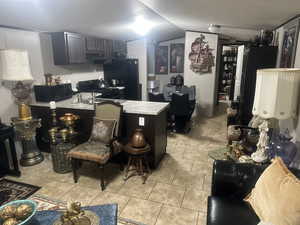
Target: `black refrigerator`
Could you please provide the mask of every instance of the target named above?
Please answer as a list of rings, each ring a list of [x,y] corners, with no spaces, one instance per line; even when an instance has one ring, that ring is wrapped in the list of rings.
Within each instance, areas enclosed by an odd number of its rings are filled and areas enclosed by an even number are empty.
[[[119,86],[124,86],[125,88],[125,99],[130,100],[141,100],[141,93],[139,82],[138,61],[138,59],[114,59],[108,63],[104,63],[103,67],[104,73],[104,80],[108,82],[108,83],[112,83],[112,80],[118,80],[119,84]]]
[[[252,117],[252,109],[254,100],[256,83],[256,71],[259,69],[271,68],[275,68],[276,66],[277,52],[278,48],[274,46],[254,47],[246,47],[244,54],[243,61],[243,66],[241,80],[240,96],[239,109],[239,118],[242,125],[248,125]]]

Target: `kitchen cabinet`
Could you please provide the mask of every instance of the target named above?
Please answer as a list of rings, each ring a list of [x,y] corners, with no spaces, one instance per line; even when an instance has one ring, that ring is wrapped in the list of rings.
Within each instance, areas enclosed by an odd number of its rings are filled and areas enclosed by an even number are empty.
[[[85,37],[79,34],[72,33],[66,32],[54,32],[56,33],[51,33],[52,44],[53,50],[54,64],[57,65],[80,64],[85,63],[86,61],[86,41]]]
[[[127,46],[125,41],[118,40],[114,40],[113,43],[113,55],[119,57],[125,57],[127,53]]]

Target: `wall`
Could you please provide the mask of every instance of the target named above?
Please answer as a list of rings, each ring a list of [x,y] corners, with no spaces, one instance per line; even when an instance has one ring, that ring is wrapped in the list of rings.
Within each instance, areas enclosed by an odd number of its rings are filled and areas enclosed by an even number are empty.
[[[156,80],[159,80],[160,82],[160,92],[162,92],[163,86],[169,83],[171,77],[175,75],[179,74],[179,73],[170,73],[170,46],[171,44],[180,43],[185,43],[185,38],[178,38],[180,39],[175,39],[167,41],[161,42],[160,41],[159,46],[168,46],[168,63],[169,61],[168,70],[168,74],[162,74],[156,75]],[[155,53],[154,55],[154,63],[155,61]],[[184,73],[180,73],[182,76],[183,74]],[[155,66],[155,63],[154,64]]]
[[[25,49],[29,52],[30,62],[33,78],[38,82],[42,82],[44,73],[41,52],[39,36],[37,32],[33,32],[17,30],[2,28],[0,28],[0,48],[4,49],[5,48],[10,48]],[[10,123],[10,118],[18,115],[16,105],[15,105],[13,96],[11,94],[10,90],[1,83],[0,86],[1,105],[0,110],[0,116],[3,121],[8,124]]]
[[[103,76],[102,66],[90,64],[88,65],[54,66],[51,40],[49,34],[34,32],[4,28],[0,28],[0,49],[16,48],[17,49],[26,49],[29,54],[32,73],[35,84],[44,84],[44,73],[51,73],[55,75],[61,75],[62,80],[71,81],[74,88],[77,81],[83,80],[96,79]],[[10,124],[10,118],[17,115],[17,108],[14,102],[14,99],[9,89],[3,86],[1,81],[0,88],[1,103],[6,102],[0,106],[0,116],[3,122]]]
[[[190,51],[192,42],[198,37],[202,34],[198,32],[186,32],[185,39],[185,49],[184,72],[184,76],[185,84],[189,86],[196,85],[196,95],[197,107],[196,114],[204,114],[208,116],[213,116],[215,97],[216,73],[216,58],[215,56],[214,62],[215,66],[212,68],[212,72],[208,74],[202,74],[194,73],[190,68],[190,61],[188,58]],[[202,33],[205,37],[205,41],[208,41],[209,47],[213,49],[213,55],[217,56],[218,36],[213,34]]]
[[[138,39],[140,40],[131,41],[127,42],[127,57],[130,58],[135,58],[139,60],[139,82],[142,86],[142,100],[145,101],[147,100],[147,39]]]

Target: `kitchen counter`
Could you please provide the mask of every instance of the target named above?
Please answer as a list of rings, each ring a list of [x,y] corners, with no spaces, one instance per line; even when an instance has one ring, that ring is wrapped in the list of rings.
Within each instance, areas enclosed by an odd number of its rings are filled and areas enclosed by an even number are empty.
[[[167,140],[167,111],[170,103],[151,102],[141,101],[121,100],[111,99],[112,101],[119,102],[123,107],[123,111],[121,123],[121,131],[120,138],[123,143],[126,144],[134,132],[138,128],[142,128],[146,139],[151,147],[151,151],[149,155],[150,166],[154,168],[157,167],[160,161],[166,152]],[[93,103],[88,105],[90,94],[82,97],[85,104],[72,103],[77,100],[75,96],[71,99],[56,102],[56,118],[58,119],[66,113],[72,113],[77,115],[81,118],[76,123],[75,130],[79,133],[76,139],[77,144],[83,143],[89,139],[93,125],[94,109]],[[49,138],[48,131],[53,125],[52,122],[49,103],[37,102],[32,102],[30,106],[33,118],[42,118],[42,127],[37,129],[37,134],[36,138],[38,146],[42,152],[50,152]],[[109,99],[97,99],[97,103]],[[58,125],[62,128],[62,123],[58,120]]]
[[[141,101],[123,100],[111,99],[112,101],[119,102],[123,107],[123,109],[124,113],[135,114],[153,115],[157,115],[164,110],[169,106],[169,103],[157,102]],[[94,108],[93,104],[83,103],[73,103],[77,100],[75,96],[73,96],[73,98],[61,101],[56,102],[56,107],[59,108],[75,109],[86,110],[94,110]],[[33,101],[30,105],[32,106],[36,106],[49,107],[49,103],[41,102],[37,102]],[[105,101],[110,99],[97,99],[97,102]]]

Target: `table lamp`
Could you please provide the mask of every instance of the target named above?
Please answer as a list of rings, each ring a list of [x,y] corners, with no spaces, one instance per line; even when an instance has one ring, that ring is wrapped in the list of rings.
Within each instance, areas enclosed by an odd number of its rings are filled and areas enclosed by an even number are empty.
[[[27,50],[13,49],[5,49],[0,51],[0,59],[2,79],[4,81],[9,81],[14,82],[14,87],[10,90],[15,98],[18,105],[19,115],[19,119],[23,120],[27,120],[31,119],[31,114],[30,109],[27,103],[28,103],[29,98],[31,91],[31,84],[25,83],[23,81],[33,81],[33,78],[31,72],[29,58]]]
[[[300,77],[300,69],[293,69],[280,68],[276,69],[265,69],[257,70],[257,74],[255,94],[253,108],[252,112],[254,116],[258,116],[262,118],[263,122],[259,125],[260,137],[257,146],[256,152],[252,153],[251,158],[256,162],[263,162],[267,160],[266,147],[268,143],[269,139],[268,135],[268,131],[271,124],[278,124],[278,120],[282,120],[292,118],[296,116],[298,103],[298,93]]]

